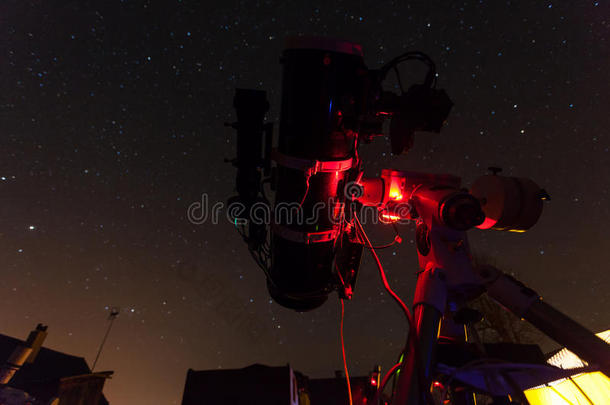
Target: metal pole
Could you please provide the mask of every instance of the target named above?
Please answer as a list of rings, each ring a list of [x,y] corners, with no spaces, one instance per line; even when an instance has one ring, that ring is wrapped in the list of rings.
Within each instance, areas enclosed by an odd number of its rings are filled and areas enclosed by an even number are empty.
[[[567,348],[586,361],[590,365],[598,365],[603,373],[610,376],[610,345],[590,331],[553,307],[540,299],[531,305],[522,317],[548,336]]]
[[[110,321],[107,329],[99,348],[95,359],[92,366],[91,371],[93,372],[98,361],[106,341],[112,327],[113,323],[115,319],[119,313],[119,309],[112,309],[108,319]]]
[[[433,366],[441,319],[445,308],[447,292],[444,271],[431,266],[418,276],[414,302],[414,318],[416,330],[409,334],[409,339],[416,339],[416,346],[407,341],[408,347],[407,355],[403,361],[402,371],[400,375],[395,396],[392,404],[397,405],[419,405],[426,402],[427,389],[430,384],[430,379]]]
[[[610,345],[605,342],[593,333],[564,314],[543,301],[539,294],[515,279],[490,266],[485,266],[478,269],[480,276],[488,283],[487,290],[488,295],[519,317],[526,320],[545,334],[557,342],[566,347],[584,360],[591,366],[597,367],[605,374],[610,376]]]

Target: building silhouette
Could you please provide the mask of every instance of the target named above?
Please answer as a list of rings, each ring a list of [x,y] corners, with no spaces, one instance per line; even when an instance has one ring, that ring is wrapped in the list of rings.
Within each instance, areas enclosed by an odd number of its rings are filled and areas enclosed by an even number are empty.
[[[41,347],[46,333],[46,326],[38,325],[26,341],[0,334],[0,364],[2,364],[0,389],[9,392],[22,391],[35,398],[35,404],[52,404],[54,399],[58,399],[61,405],[109,405],[102,392],[106,379],[111,377],[112,371],[92,373],[84,358]]]
[[[188,369],[183,396],[182,405],[213,405],[242,403],[252,405],[345,405],[349,403],[346,381],[339,371],[334,378],[312,379],[293,369],[289,365],[277,367],[256,364],[240,369],[195,370]],[[374,378],[368,377],[350,377],[354,405],[366,404],[370,400],[379,381],[378,376]]]

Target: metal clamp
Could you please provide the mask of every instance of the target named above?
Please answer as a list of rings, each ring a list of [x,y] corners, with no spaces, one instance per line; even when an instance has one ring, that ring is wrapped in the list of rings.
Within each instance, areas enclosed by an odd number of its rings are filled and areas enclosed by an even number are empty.
[[[347,171],[353,167],[354,158],[332,161],[322,161],[305,159],[283,154],[276,149],[274,149],[271,155],[272,159],[277,162],[278,165],[302,171],[309,177],[318,173],[327,173]]]
[[[294,242],[307,244],[328,242],[333,241],[339,236],[339,229],[333,229],[328,231],[314,232],[302,232],[293,230],[285,226],[277,224],[273,224],[272,229],[274,233],[283,238]]]

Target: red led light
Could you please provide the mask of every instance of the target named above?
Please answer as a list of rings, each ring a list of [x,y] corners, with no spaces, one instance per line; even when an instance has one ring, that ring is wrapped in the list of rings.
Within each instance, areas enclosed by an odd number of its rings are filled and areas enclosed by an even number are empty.
[[[482,229],[489,229],[493,227],[497,222],[498,221],[492,218],[485,218],[484,222],[481,224],[477,226],[477,228]]]
[[[402,200],[403,196],[398,188],[391,188],[389,194],[389,198],[395,201],[399,201]]]
[[[385,221],[384,223],[388,223],[395,222],[401,219],[400,218],[398,215],[383,213],[381,215],[382,222]]]
[[[388,197],[392,200],[397,201],[403,200],[403,196],[399,181],[398,183],[398,180],[393,178],[391,181]]]
[[[438,381],[434,381],[433,384],[432,382],[433,388],[437,388],[442,389],[444,388],[442,383]]]
[[[377,380],[375,378],[371,378],[371,385],[376,386],[377,384]]]

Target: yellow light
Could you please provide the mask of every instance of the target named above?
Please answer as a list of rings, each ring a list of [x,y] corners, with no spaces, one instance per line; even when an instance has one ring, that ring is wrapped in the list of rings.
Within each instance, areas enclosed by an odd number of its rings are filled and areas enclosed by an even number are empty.
[[[544,386],[534,388],[524,391],[528,402],[532,405],[568,405],[573,404],[600,405],[610,403],[610,380],[607,376],[600,372],[590,372],[577,374],[565,379],[557,380],[549,383]],[[564,348],[548,360],[548,363],[561,368],[568,369],[581,367],[585,366],[584,362],[573,353]],[[605,341],[610,341],[610,330],[596,334]]]
[[[584,373],[573,376],[568,379],[560,380],[560,382],[553,382],[544,387],[531,389],[524,391],[527,399],[530,405],[558,405],[581,404],[590,404],[591,402],[595,405],[609,404],[610,398],[610,379],[600,372],[594,372],[592,373]],[[583,393],[586,393],[586,397]]]
[[[396,179],[392,178],[389,193],[388,195],[391,200],[398,201],[402,200],[403,198],[399,182]]]
[[[401,218],[397,215],[389,214],[381,214],[382,219],[383,219],[389,222],[394,222],[399,220]]]

